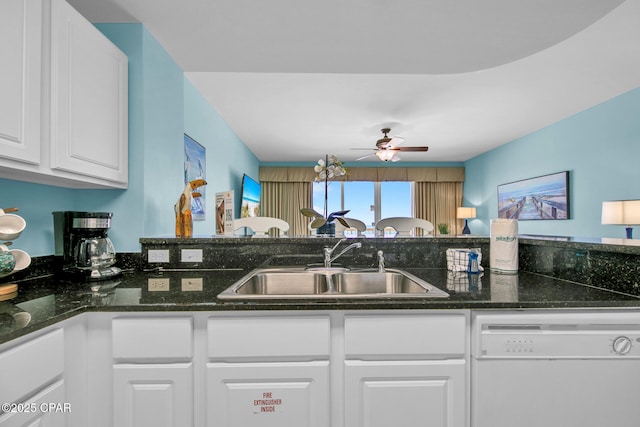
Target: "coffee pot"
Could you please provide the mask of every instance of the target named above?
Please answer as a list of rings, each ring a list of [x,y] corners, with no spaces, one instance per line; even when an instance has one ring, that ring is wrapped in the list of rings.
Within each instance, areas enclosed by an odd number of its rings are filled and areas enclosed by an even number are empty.
[[[76,259],[78,268],[83,269],[98,269],[112,266],[116,262],[114,246],[111,241],[107,236],[102,238],[81,238],[77,245]]]
[[[114,246],[107,233],[111,223],[112,213],[104,212],[86,212],[63,211],[52,213],[54,217],[54,227],[55,253],[59,269],[64,273],[83,277],[89,280],[106,280],[121,274],[121,269],[114,266],[116,259],[116,253]]]

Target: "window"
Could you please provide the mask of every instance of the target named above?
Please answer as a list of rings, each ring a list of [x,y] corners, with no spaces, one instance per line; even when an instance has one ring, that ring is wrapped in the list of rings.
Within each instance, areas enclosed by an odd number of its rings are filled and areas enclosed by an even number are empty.
[[[350,210],[346,217],[356,218],[367,224],[366,237],[376,236],[374,226],[376,222],[383,218],[396,216],[407,217],[413,216],[412,193],[413,182],[399,182],[391,181],[387,182],[353,181],[348,182],[330,181],[328,185],[328,213],[341,210]],[[313,208],[320,213],[324,213],[324,182],[313,182]]]

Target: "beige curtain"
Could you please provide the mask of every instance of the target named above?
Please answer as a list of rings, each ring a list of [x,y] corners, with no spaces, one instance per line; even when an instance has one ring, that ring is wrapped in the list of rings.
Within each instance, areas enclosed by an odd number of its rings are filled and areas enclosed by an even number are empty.
[[[310,219],[300,214],[300,209],[312,206],[312,182],[262,182],[262,215],[266,216],[279,218],[289,223],[290,227],[289,236],[294,236],[309,235],[308,224]]]
[[[457,207],[462,206],[463,198],[463,182],[416,182],[414,190],[415,213],[416,217],[423,218],[433,223],[435,227],[434,234],[439,234],[437,225],[442,223],[449,224],[449,233],[453,235],[459,234],[464,226],[463,221],[456,218],[456,213]]]
[[[463,182],[465,178],[465,171],[464,167],[347,167],[349,173],[346,177],[346,181],[370,181],[374,182],[393,181],[436,182]],[[316,175],[312,167],[274,167],[264,166],[260,167],[259,178],[260,182],[312,182]]]

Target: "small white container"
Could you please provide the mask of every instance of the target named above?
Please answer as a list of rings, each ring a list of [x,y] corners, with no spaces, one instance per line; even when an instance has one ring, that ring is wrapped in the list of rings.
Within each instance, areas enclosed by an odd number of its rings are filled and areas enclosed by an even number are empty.
[[[9,241],[17,239],[26,227],[26,222],[21,216],[13,214],[2,214],[0,217],[0,240],[5,241]]]

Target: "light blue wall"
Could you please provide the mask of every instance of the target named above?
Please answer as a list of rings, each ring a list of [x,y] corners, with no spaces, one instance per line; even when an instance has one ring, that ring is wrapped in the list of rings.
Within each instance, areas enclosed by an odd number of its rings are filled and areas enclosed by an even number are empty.
[[[193,133],[206,146],[209,155],[207,177],[211,194],[232,189],[239,194],[241,178],[243,171],[257,177],[258,163],[255,157],[185,79],[182,70],[142,24],[98,24],[98,28],[129,57],[129,188],[125,190],[76,190],[0,179],[0,207],[20,207],[20,213],[27,221],[27,228],[15,245],[35,256],[50,255],[54,252],[52,211],[65,210],[107,211],[115,213],[110,234],[117,252],[140,252],[139,237],[173,236],[175,228],[173,206],[183,189],[183,133]],[[196,223],[195,232],[210,235],[214,234],[213,197],[209,197],[211,208],[206,223]],[[229,158],[221,162],[214,158],[215,149],[221,145]]]
[[[559,221],[519,221],[519,232],[525,234],[535,234],[592,237],[624,237],[624,226],[600,225],[602,200],[640,198],[640,88],[629,92],[519,139],[465,162],[466,176],[464,195],[466,206],[476,206],[478,219],[469,222],[473,234],[488,234],[490,219],[497,217],[497,185],[523,179],[566,170],[570,171],[570,185],[571,219]]]
[[[206,187],[206,221],[194,221],[194,235],[204,235],[209,236],[215,233],[215,193],[234,190],[235,200],[235,216],[239,218],[242,177],[244,173],[258,180],[259,162],[257,158],[196,89],[186,77],[184,83],[184,111],[185,133],[202,145],[206,147],[206,179],[208,183]]]
[[[76,202],[75,191],[69,189],[3,179],[0,179],[0,208],[19,207],[17,214],[23,217],[27,223],[26,229],[19,238],[15,240],[13,247],[27,251],[32,256],[50,254],[54,253],[53,238],[53,218],[51,212],[59,210],[74,210]]]

